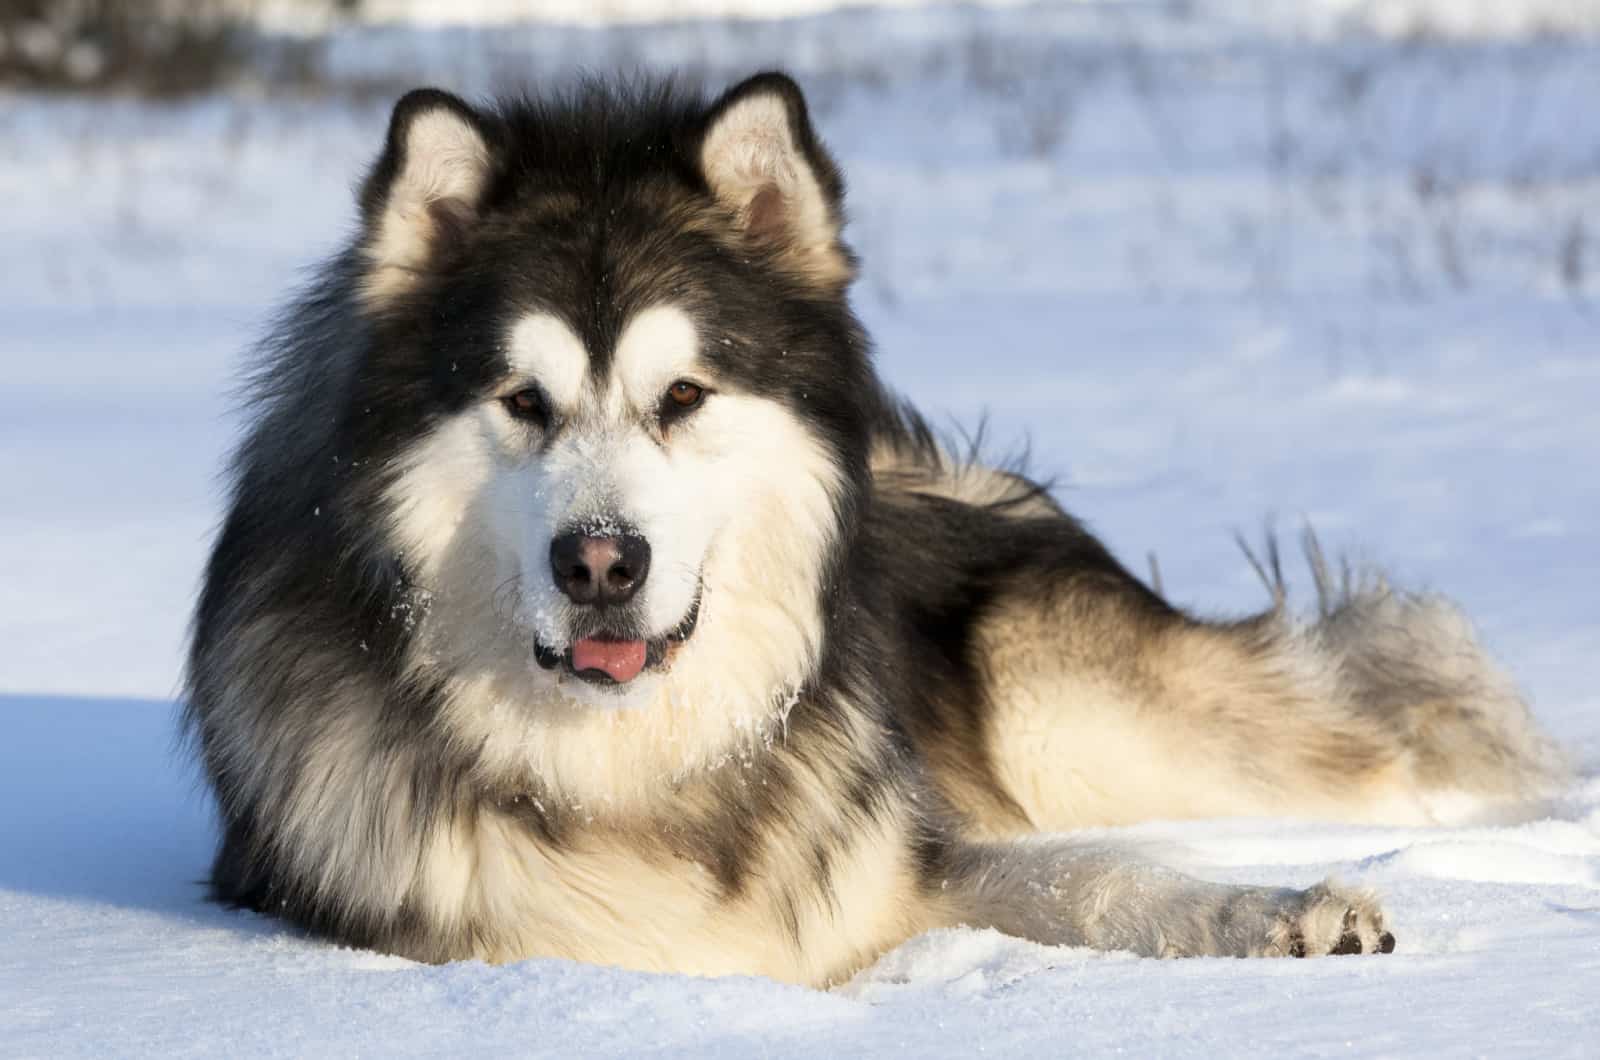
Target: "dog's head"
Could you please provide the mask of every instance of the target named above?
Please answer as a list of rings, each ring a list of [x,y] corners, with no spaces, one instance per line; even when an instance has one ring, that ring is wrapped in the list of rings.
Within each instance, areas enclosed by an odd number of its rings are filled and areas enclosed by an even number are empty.
[[[555,686],[566,704],[644,705],[687,679],[698,696],[767,694],[800,683],[820,652],[823,609],[863,474],[866,414],[875,392],[860,334],[844,300],[854,261],[840,239],[842,189],[836,169],[815,138],[799,88],[781,75],[760,75],[708,105],[662,89],[621,96],[594,87],[554,104],[515,103],[482,112],[440,91],[413,92],[396,105],[386,145],[361,193],[363,232],[352,260],[355,297],[373,330],[372,353],[357,374],[354,403],[388,441],[382,518],[408,578],[431,600],[427,652],[461,666],[496,667],[538,687]]]

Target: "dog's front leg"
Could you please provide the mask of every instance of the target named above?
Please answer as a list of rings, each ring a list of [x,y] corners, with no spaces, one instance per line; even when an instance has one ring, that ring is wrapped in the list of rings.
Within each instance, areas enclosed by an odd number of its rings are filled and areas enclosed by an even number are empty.
[[[952,852],[948,876],[937,883],[958,921],[1050,944],[1087,946],[1105,950],[1128,950],[1145,956],[1299,956],[1391,952],[1395,944],[1375,895],[1326,882],[1305,890],[1225,885],[1202,881],[1145,861],[1114,845],[1041,838],[1008,843],[961,845]]]

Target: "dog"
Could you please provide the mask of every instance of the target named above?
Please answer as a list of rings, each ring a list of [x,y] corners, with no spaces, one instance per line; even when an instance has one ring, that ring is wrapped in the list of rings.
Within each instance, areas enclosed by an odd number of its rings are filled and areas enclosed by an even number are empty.
[[[210,878],[214,899],[280,917],[322,938],[430,962],[558,957],[638,969],[836,985],[906,938],[945,925],[983,926],[1037,941],[1157,956],[1387,954],[1396,943],[1375,895],[1328,881],[1306,890],[1210,884],[1147,862],[1120,841],[1061,833],[1159,818],[1254,815],[1423,823],[1522,806],[1560,788],[1567,766],[1451,603],[1329,564],[1308,544],[1320,601],[1310,617],[1291,613],[1276,553],[1258,559],[1275,598],[1244,621],[1203,621],[1164,601],[1027,475],[949,446],[880,382],[847,295],[857,261],[843,240],[843,182],[792,79],[768,72],[710,98],[670,84],[588,82],[562,93],[477,106],[435,89],[405,95],[359,192],[359,231],[270,331],[250,383],[252,423],[232,462],[230,499],[197,603],[187,670],[186,725],[218,803],[222,836]]]

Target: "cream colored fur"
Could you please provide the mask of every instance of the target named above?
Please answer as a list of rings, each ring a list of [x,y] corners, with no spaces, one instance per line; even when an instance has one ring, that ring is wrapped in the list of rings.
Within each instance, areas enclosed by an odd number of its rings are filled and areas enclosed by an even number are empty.
[[[1250,624],[1212,625],[1182,620],[1152,630],[1124,612],[1121,600],[1081,591],[1063,593],[1057,602],[1020,601],[996,613],[981,627],[980,638],[991,679],[987,732],[994,764],[1007,794],[1027,813],[1024,828],[1060,830],[1161,818],[1280,815],[1418,825],[1513,815],[1566,783],[1567,765],[1535,725],[1510,682],[1480,648],[1463,616],[1443,599],[1405,594],[1377,582],[1353,591],[1318,621],[1299,622],[1280,606]],[[1013,834],[1020,822],[1004,816],[985,822],[992,833]]]
[[[877,488],[943,498],[1019,516],[1042,516],[1056,514],[1059,510],[1046,493],[1020,476],[968,459],[962,459],[942,450],[935,454],[908,451],[893,441],[879,439],[870,453],[870,465]]]
[[[851,845],[835,863],[831,893],[805,892],[791,936],[779,904],[783,883],[804,877],[806,850],[798,835],[780,827],[768,835],[761,862],[753,867],[757,883],[735,898],[722,894],[710,867],[674,859],[647,834],[597,825],[572,847],[552,848],[533,840],[524,822],[489,808],[440,835],[424,858],[414,886],[437,918],[492,926],[481,932],[472,955],[495,961],[554,956],[646,970],[701,974],[759,974],[786,981],[820,985],[840,981],[886,948],[936,922],[915,904],[885,898],[914,892],[916,882],[899,822],[854,832]],[[831,777],[817,777],[800,792],[797,813],[836,814]],[[693,786],[681,796],[693,800]]]

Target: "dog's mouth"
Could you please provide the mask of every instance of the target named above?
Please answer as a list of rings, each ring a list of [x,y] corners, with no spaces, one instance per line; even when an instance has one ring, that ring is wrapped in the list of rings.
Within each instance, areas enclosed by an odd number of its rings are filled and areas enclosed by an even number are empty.
[[[535,659],[541,667],[548,670],[561,669],[584,682],[604,686],[627,685],[645,671],[664,667],[693,633],[697,625],[701,599],[698,593],[684,619],[668,633],[649,639],[629,637],[601,629],[576,639],[563,651],[535,641]]]

